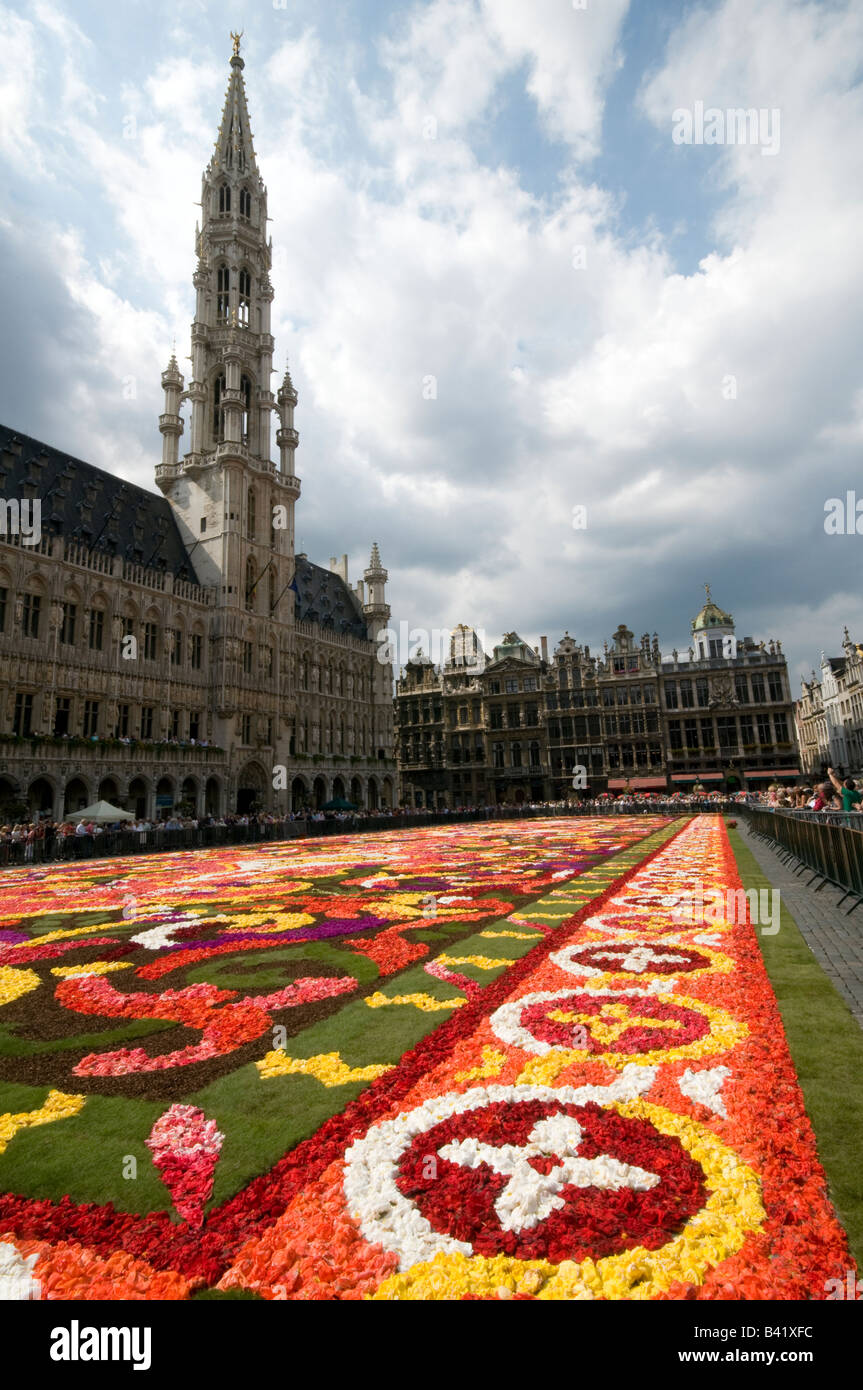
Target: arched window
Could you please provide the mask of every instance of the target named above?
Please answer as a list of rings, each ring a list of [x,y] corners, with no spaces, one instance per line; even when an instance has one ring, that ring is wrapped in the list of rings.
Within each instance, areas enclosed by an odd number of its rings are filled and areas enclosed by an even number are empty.
[[[217,320],[221,323],[227,322],[229,313],[230,278],[230,271],[226,263],[218,266],[217,279]]]
[[[249,189],[244,187],[240,190],[239,201],[239,208],[241,219],[250,220],[251,216],[251,195]]]
[[[538,741],[532,741],[530,744],[529,754],[530,752],[530,764],[531,768],[536,768],[540,766],[540,747]]]
[[[231,210],[231,190],[229,185],[224,184],[219,187],[219,214],[230,214]]]
[[[256,572],[254,559],[249,557],[246,564],[245,581],[245,606],[248,611],[254,611],[255,591]]]
[[[243,398],[243,414],[241,435],[243,444],[247,446],[249,442],[250,424],[251,400],[251,383],[249,378],[244,375],[241,379],[241,390]]]
[[[224,441],[224,411],[223,400],[225,389],[225,379],[223,374],[218,374],[214,380],[213,387],[213,436],[215,444]]]
[[[247,538],[253,541],[256,537],[256,495],[253,488],[249,488],[247,500]]]
[[[242,326],[248,327],[250,319],[251,277],[249,270],[244,268],[239,271],[239,280],[238,284],[239,294],[238,323]]]
[[[522,765],[522,745],[519,743],[513,743],[511,751],[512,753],[512,766],[519,769]]]

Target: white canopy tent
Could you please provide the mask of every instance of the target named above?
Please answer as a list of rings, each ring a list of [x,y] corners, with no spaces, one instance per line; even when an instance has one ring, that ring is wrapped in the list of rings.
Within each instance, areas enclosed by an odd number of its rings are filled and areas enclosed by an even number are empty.
[[[73,821],[85,820],[100,824],[113,823],[120,821],[131,821],[135,819],[135,815],[112,805],[104,800],[100,800],[90,806],[69,815],[67,819]]]

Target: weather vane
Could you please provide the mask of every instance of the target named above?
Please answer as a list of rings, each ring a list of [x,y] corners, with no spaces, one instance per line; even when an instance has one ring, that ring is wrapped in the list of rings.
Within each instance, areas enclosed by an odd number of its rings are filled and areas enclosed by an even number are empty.
[[[233,52],[234,56],[239,56],[240,52],[240,41],[244,34],[244,30],[237,33],[231,31],[230,36],[233,42]]]
[[[707,600],[709,603],[711,600],[711,595],[709,582],[704,585],[705,588]]]

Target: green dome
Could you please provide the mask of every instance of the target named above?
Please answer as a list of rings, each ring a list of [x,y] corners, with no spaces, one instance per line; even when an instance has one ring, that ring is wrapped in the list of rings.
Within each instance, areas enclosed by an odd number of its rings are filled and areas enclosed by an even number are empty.
[[[733,617],[720,608],[710,598],[692,622],[692,633],[722,626],[733,627]]]

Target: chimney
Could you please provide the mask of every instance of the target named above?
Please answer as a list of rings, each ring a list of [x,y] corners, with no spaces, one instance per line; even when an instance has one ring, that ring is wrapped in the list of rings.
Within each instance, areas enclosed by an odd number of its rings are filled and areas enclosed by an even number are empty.
[[[549,658],[548,653],[548,641],[547,636],[541,636],[540,640],[541,648],[542,660],[547,663]]]

